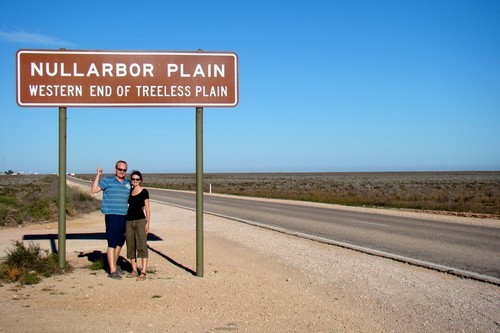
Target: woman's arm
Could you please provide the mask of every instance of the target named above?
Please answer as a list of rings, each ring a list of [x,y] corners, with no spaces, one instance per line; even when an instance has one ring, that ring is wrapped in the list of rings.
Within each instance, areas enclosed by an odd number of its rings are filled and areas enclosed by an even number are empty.
[[[150,211],[150,201],[149,199],[145,199],[144,204],[145,202],[144,210],[146,218],[146,222],[145,231],[148,232],[149,232],[150,228],[150,218],[151,220]]]

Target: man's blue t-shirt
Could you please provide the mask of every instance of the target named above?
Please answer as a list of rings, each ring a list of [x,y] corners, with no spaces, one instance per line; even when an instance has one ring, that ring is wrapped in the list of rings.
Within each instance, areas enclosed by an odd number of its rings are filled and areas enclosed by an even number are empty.
[[[127,215],[128,207],[128,199],[130,194],[131,186],[130,182],[127,178],[122,182],[118,181],[115,176],[109,176],[111,177],[106,177],[101,180],[98,185],[103,191],[103,197],[101,205],[101,211],[106,215],[110,214],[119,215]]]

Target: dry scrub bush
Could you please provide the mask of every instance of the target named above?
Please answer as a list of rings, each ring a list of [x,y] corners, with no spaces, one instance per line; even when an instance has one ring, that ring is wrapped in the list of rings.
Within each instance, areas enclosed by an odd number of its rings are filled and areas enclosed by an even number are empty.
[[[56,220],[58,215],[58,202],[59,190],[58,177],[54,175],[49,176],[0,176],[0,226],[6,226],[20,224],[24,222],[40,222]],[[66,211],[68,216],[76,216],[82,213],[88,213],[97,210],[100,205],[99,201],[94,199],[90,194],[83,193],[76,189],[68,187],[66,193],[67,198],[66,203]]]
[[[18,282],[21,284],[35,284],[41,281],[41,277],[48,277],[55,274],[59,274],[63,272],[58,265],[58,259],[57,255],[46,250],[42,250],[38,244],[30,243],[26,246],[22,241],[15,241],[13,249],[7,250],[7,257],[1,265],[0,268],[0,278],[7,282]]]

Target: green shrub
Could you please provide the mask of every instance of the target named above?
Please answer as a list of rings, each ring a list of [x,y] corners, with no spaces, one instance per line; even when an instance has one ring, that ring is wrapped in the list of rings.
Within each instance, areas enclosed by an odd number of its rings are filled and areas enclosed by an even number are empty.
[[[21,224],[22,224],[22,215],[19,209],[9,206],[4,203],[0,203],[0,226],[16,225]]]
[[[55,274],[59,274],[63,272],[59,267],[58,262],[58,258],[55,253],[49,254],[49,250],[42,250],[38,244],[30,243],[26,246],[22,241],[14,241],[14,249],[7,250],[7,256],[6,258],[0,267],[0,278],[7,282],[17,282],[24,285],[27,284],[35,284],[41,281],[41,277],[49,277]],[[71,270],[71,267],[66,268]]]
[[[25,285],[29,285],[38,284],[41,280],[41,278],[35,273],[37,272],[25,272],[27,273],[23,274],[19,280],[19,283]]]
[[[9,193],[10,194],[4,194],[0,195],[0,204],[5,204],[11,206],[15,206],[19,205],[18,201],[14,195]]]
[[[57,212],[57,208],[54,203],[52,199],[43,198],[45,199],[37,199],[32,202],[28,207],[28,211],[30,216],[37,220],[49,220],[55,218]]]
[[[92,262],[90,269],[94,271],[99,271],[104,269],[104,261],[102,259],[98,259]]]
[[[73,216],[80,212],[90,213],[100,208],[100,201],[96,200],[94,197],[89,194],[76,189],[69,187],[67,195],[67,211],[69,216]],[[68,208],[69,206],[74,213],[73,215]]]

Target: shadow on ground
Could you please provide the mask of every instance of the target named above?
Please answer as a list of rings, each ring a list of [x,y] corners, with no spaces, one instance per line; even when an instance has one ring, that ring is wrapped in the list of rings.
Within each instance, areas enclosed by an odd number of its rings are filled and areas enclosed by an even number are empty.
[[[23,236],[23,241],[37,241],[46,240],[50,242],[51,252],[58,253],[57,246],[58,234],[51,233],[49,234],[28,234]],[[109,273],[109,266],[107,262],[107,257],[105,252],[94,250],[95,251],[84,253],[86,252],[80,252],[78,258],[87,257],[90,263],[95,263],[102,262],[102,269]],[[106,240],[106,236],[104,232],[94,232],[92,233],[74,233],[66,234],[66,240]],[[152,247],[148,243],[148,249],[166,260],[175,266],[195,276],[196,272],[178,262],[172,258],[158,250]],[[122,270],[130,272],[132,268],[128,260],[121,256],[120,256],[117,264]],[[162,241],[163,239],[153,233],[148,233],[148,242]]]

